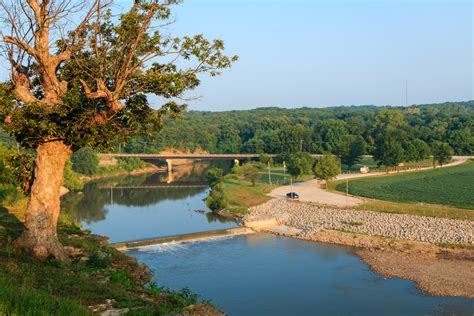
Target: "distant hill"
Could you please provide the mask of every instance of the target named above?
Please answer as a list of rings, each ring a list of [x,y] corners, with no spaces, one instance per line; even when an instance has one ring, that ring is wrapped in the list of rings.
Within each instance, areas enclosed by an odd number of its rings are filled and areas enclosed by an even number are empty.
[[[368,152],[373,154],[380,136],[389,134],[404,145],[416,139],[421,139],[430,145],[437,141],[448,142],[454,149],[457,154],[472,154],[474,149],[474,100],[462,102],[449,102],[437,104],[425,104],[400,107],[366,105],[362,106],[344,106],[321,108],[312,108],[306,107],[291,109],[272,107],[259,108],[251,110],[213,112],[205,111],[188,111],[181,120],[168,121],[163,129],[154,139],[138,138],[131,141],[125,149],[130,152],[157,152],[168,146],[183,149],[201,148],[212,153],[235,153],[239,152],[266,153],[284,153],[302,150],[309,152],[331,152],[337,154],[346,139],[361,136],[367,144]]]

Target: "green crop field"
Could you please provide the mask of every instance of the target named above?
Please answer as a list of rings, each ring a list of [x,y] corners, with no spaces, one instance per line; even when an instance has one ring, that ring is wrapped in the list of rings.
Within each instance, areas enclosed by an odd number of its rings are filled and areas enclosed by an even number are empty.
[[[458,166],[406,174],[376,177],[352,180],[349,183],[349,194],[382,200],[407,203],[416,202],[421,202],[433,204],[446,205],[467,209],[474,209],[474,161],[471,161]],[[346,188],[345,182],[336,184],[336,190],[345,192]]]

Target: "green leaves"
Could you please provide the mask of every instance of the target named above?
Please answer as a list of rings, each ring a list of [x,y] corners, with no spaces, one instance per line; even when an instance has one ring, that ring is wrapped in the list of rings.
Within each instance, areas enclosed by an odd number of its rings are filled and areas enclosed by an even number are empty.
[[[318,179],[326,181],[335,178],[339,174],[340,170],[340,163],[338,158],[330,154],[325,154],[320,158],[319,158],[314,166],[313,171],[315,175]]]

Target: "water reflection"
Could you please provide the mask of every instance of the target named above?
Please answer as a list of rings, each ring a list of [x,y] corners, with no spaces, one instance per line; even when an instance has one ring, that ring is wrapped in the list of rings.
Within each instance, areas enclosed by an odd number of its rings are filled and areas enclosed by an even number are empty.
[[[64,196],[62,200],[62,209],[70,218],[96,233],[108,236],[114,241],[137,239],[233,227],[237,226],[235,222],[212,213],[205,205],[204,200],[208,193],[208,188],[205,179],[204,173],[209,164],[201,162],[190,165],[185,165],[175,168],[173,177],[176,181],[172,183],[167,183],[168,177],[166,173],[161,173],[104,179],[87,184],[82,192],[73,192]]]

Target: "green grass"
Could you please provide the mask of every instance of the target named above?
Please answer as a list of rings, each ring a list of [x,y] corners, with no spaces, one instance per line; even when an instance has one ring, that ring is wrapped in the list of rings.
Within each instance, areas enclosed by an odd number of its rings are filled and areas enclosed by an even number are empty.
[[[99,166],[94,176],[102,176],[111,175],[119,173],[126,173],[145,168],[149,164],[137,158],[126,158],[124,159],[119,159],[116,165],[106,166]]]
[[[282,166],[274,166],[270,168],[270,176],[272,184],[283,185],[290,184],[290,178],[295,183],[305,181],[314,178],[314,175],[303,175],[297,178],[295,178],[290,175],[284,170]],[[259,171],[261,175],[259,182],[268,184],[269,182],[268,169],[265,167],[258,167]]]
[[[108,299],[115,299],[114,308],[129,308],[131,312],[126,315],[150,315],[181,314],[187,306],[198,303],[198,297],[186,290],[178,292],[158,287],[153,284],[147,286],[147,282],[152,275],[133,258],[108,246],[104,239],[81,230],[63,218],[58,229],[58,236],[64,245],[74,247],[81,250],[83,254],[73,260],[69,266],[54,260],[39,261],[13,248],[11,242],[22,232],[22,223],[0,205],[0,315],[93,315],[86,306],[102,304]],[[85,256],[90,260],[79,260]]]
[[[362,204],[354,208],[362,210],[382,212],[404,214],[409,214],[422,216],[437,217],[457,219],[468,220],[474,221],[474,211],[467,209],[461,209],[447,206],[422,203],[406,203],[377,200],[367,200]]]
[[[382,167],[377,166],[377,162],[372,158],[363,158],[360,162],[356,164],[349,169],[348,166],[343,164],[341,168],[342,173],[359,172],[361,167],[365,166],[369,167],[369,168],[371,172],[384,171],[384,168]],[[427,159],[417,163],[418,164],[412,162],[408,163],[405,163],[402,169],[404,168],[427,167],[431,167],[432,165],[432,159]]]
[[[257,205],[264,203],[272,198],[266,195],[274,189],[281,185],[290,184],[290,176],[284,173],[283,167],[279,166],[273,166],[270,170],[272,184],[269,184],[268,173],[268,169],[265,167],[259,167],[259,171],[261,175],[255,186],[252,186],[251,183],[240,177],[233,175],[226,176],[224,180],[224,190],[229,200],[229,206],[225,209],[228,211],[240,215],[244,215],[248,213],[248,208]],[[296,179],[293,178],[293,182],[299,182],[308,180],[313,178],[313,175],[304,175]]]
[[[266,195],[278,186],[274,185],[266,184],[259,182],[255,185],[257,186],[252,186],[251,183],[243,180],[225,179],[224,182],[224,190],[229,200],[229,207],[225,209],[234,213],[242,214],[246,214],[248,208],[256,205],[261,204],[271,199],[271,198]]]
[[[349,180],[349,193],[353,195],[374,199],[405,203],[424,203],[442,205],[458,208],[467,209],[474,209],[474,162],[472,161],[458,166],[405,174],[373,177],[368,178]],[[346,191],[346,185],[344,181],[340,181],[331,183],[330,187],[342,192]]]

